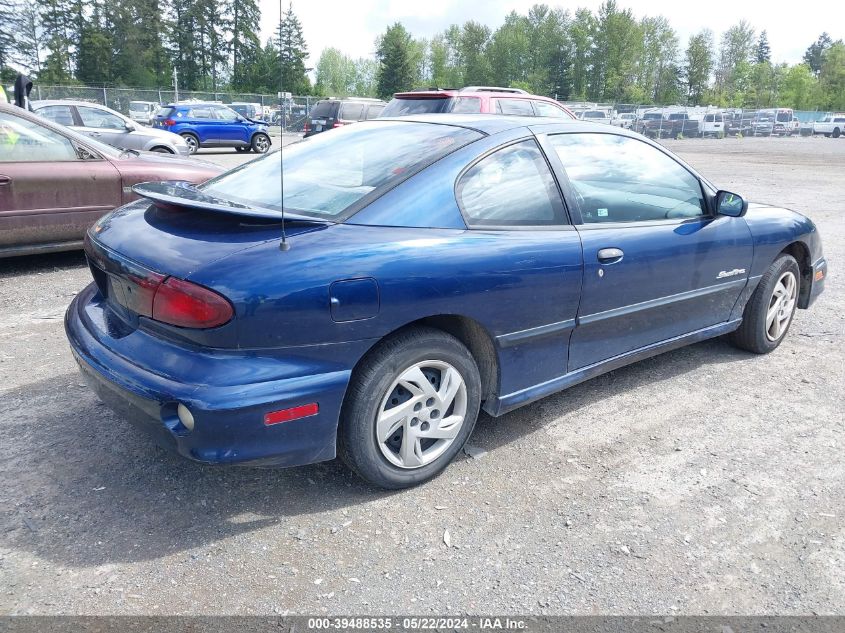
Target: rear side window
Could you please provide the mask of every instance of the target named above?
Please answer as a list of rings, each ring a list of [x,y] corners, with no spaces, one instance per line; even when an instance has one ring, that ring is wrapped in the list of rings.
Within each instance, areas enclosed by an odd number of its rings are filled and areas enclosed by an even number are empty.
[[[451,113],[481,113],[481,99],[474,97],[458,97],[452,100]]]
[[[344,120],[358,121],[363,119],[364,104],[345,102],[341,104],[339,119]]]
[[[196,107],[188,110],[185,115],[187,118],[198,119],[214,119],[211,107]]]
[[[407,115],[431,113],[440,113],[445,112],[450,100],[445,96],[442,98],[425,98],[415,99],[395,98],[386,106],[381,115],[383,117],[403,116]]]
[[[465,172],[460,179],[456,188],[457,199],[469,226],[531,226],[558,225],[564,223],[563,207],[547,164],[534,140],[525,140],[500,149],[482,159]]]
[[[173,116],[176,108],[170,107],[161,107],[156,113],[157,117],[167,118]]]
[[[834,122],[839,123],[845,122],[845,117],[838,117],[834,119]]]
[[[41,108],[36,111],[38,115],[58,124],[68,126],[74,126],[74,121],[70,107],[66,105],[52,105]]]
[[[534,116],[534,112],[530,101],[519,99],[496,99],[496,113],[507,115]]]
[[[335,108],[339,102],[325,101],[320,101],[310,110],[310,116],[313,118],[333,118],[335,114]]]
[[[715,120],[714,115],[710,114],[706,115],[705,116],[704,121],[707,122],[714,122]]]

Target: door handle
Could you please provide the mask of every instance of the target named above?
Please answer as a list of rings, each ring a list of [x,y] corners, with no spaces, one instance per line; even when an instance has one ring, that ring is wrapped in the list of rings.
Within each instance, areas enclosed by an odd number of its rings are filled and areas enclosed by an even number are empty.
[[[622,250],[618,248],[603,248],[598,251],[597,256],[599,262],[603,264],[611,264],[622,260],[624,254]]]
[[[12,179],[9,177],[4,175],[0,175],[0,186],[7,186],[11,184]]]

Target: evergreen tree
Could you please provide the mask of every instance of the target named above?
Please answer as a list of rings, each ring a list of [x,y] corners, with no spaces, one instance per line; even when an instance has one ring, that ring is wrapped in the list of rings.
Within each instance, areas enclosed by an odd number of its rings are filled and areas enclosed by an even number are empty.
[[[71,52],[74,42],[72,1],[68,0],[36,0],[44,36],[42,41],[47,54],[39,77],[42,81],[51,82],[65,82],[71,79],[73,70]]]
[[[17,2],[13,0],[0,0],[0,81],[5,82],[16,73],[10,64],[18,58],[17,49],[17,38],[15,34],[19,27],[19,19]]]
[[[411,36],[402,24],[398,22],[388,28],[384,34],[377,41],[376,60],[378,64],[377,79],[377,91],[379,96],[383,98],[389,98],[395,93],[412,88],[415,76],[411,55]]]
[[[771,53],[766,30],[763,30],[759,37],[756,49],[756,62],[759,64],[769,63],[771,60]]]
[[[38,6],[32,2],[26,1],[18,5],[19,17],[17,23],[18,31],[16,35],[16,43],[22,66],[31,74],[38,75],[41,70],[41,51],[43,47],[43,31]]]
[[[310,82],[306,74],[305,59],[309,56],[301,24],[298,18],[294,13],[291,4],[282,17],[276,35],[279,45],[280,68],[282,91],[297,94],[308,94],[310,90]]]
[[[808,48],[803,57],[804,62],[817,76],[821,70],[824,53],[833,43],[829,35],[824,31],[816,41],[812,44]]]
[[[688,104],[701,105],[707,88],[714,65],[713,48],[714,50],[713,33],[706,29],[690,37],[686,53],[684,72]]]
[[[260,19],[260,10],[256,0],[229,0],[228,11],[231,18],[231,40],[230,44],[232,56],[232,87],[240,90],[252,88],[249,84],[245,82],[249,65],[256,63],[261,46],[258,36]]]

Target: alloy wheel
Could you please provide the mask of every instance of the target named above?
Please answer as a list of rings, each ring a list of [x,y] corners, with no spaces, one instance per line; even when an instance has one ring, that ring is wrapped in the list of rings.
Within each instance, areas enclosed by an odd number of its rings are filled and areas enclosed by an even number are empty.
[[[790,271],[785,271],[775,285],[766,314],[765,328],[768,340],[777,341],[782,337],[788,327],[794,311],[798,286],[796,276]]]
[[[441,456],[455,440],[463,425],[467,412],[467,389],[465,381],[458,370],[447,362],[435,360],[426,360],[415,364],[403,371],[390,387],[378,410],[375,428],[377,443],[384,457],[392,464],[401,468],[410,469],[420,468],[431,463]]]

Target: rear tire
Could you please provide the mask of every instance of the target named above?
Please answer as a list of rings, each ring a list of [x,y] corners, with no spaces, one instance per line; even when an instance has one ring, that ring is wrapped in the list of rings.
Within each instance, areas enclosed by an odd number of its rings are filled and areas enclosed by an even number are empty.
[[[186,142],[188,146],[190,156],[196,154],[200,146],[200,142],[197,136],[191,133],[182,133],[181,135]]]
[[[839,128],[835,128],[832,133],[833,138],[839,138],[841,134],[841,130]]]
[[[800,289],[800,269],[797,262],[792,256],[784,254],[776,259],[763,276],[744,309],[742,322],[739,328],[730,335],[730,341],[737,347],[758,354],[766,354],[777,348],[785,337],[792,322]]]
[[[417,327],[398,334],[380,343],[353,374],[342,409],[338,437],[338,454],[351,470],[370,483],[386,489],[399,489],[417,485],[434,477],[444,470],[460,451],[472,432],[480,409],[481,383],[476,362],[466,347],[456,338],[442,331],[427,327]]]

